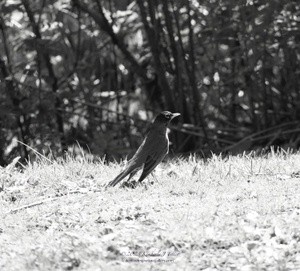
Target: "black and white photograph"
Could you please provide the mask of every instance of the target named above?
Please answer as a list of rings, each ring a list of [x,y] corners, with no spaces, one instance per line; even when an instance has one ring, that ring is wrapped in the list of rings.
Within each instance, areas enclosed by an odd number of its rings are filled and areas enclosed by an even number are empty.
[[[0,0],[0,271],[50,271],[54,270],[93,271],[183,271],[300,271],[300,0],[16,0]]]

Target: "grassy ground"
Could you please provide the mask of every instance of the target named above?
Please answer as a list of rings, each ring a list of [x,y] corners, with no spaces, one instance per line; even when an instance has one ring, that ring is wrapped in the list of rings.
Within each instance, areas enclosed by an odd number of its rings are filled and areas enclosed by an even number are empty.
[[[243,270],[300,270],[300,154],[272,153],[263,157],[240,156],[223,159],[214,157],[206,162],[192,157],[187,160],[177,159],[164,163],[157,168],[154,176],[150,176],[143,185],[133,189],[112,188],[104,190],[103,185],[121,171],[122,165],[116,164],[92,163],[82,159],[68,159],[64,162],[42,161],[28,165],[22,172],[10,169],[0,169],[0,189],[3,183],[0,195],[0,270]]]

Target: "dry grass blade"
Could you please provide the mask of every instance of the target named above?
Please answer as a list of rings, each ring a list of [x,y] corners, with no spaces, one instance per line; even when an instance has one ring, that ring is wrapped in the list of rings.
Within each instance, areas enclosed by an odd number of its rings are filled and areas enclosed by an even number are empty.
[[[15,157],[11,163],[5,167],[6,172],[7,171],[11,171],[13,170],[20,159],[22,157],[18,156],[16,157]]]
[[[17,141],[17,142],[25,146],[31,150],[38,156],[44,159],[50,163],[54,163],[44,155],[40,153],[34,149],[30,146],[18,140]]]

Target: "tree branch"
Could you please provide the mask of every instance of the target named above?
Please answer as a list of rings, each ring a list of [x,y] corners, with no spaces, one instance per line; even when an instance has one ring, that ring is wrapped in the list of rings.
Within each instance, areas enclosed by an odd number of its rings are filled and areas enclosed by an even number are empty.
[[[117,35],[114,31],[112,27],[109,23],[103,12],[103,9],[100,2],[98,2],[99,9],[99,13],[91,9],[85,4],[81,1],[77,0],[72,0],[74,5],[78,8],[79,8],[85,13],[92,17],[102,31],[109,35],[112,41],[119,49],[123,54],[125,58],[130,64],[131,67],[134,72],[143,80],[147,82],[149,79],[146,73],[146,72],[129,51],[127,50],[126,45],[120,36]]]
[[[63,119],[61,113],[59,112],[59,108],[60,108],[62,104],[57,94],[58,88],[58,80],[55,74],[53,66],[50,59],[50,55],[46,52],[45,51],[41,53],[44,58],[49,75],[52,81],[51,87],[55,97],[55,103],[54,107],[55,107],[56,122],[58,127],[58,131],[60,135],[61,146],[63,153],[67,149],[65,136],[64,134]],[[40,32],[39,26],[36,22],[28,1],[29,0],[22,0],[22,3],[24,7],[28,17],[31,24],[32,29],[35,35],[37,40],[42,40],[42,36]],[[37,50],[37,54],[39,54],[40,53],[38,49]]]
[[[142,20],[148,39],[148,40],[153,58],[154,64],[157,74],[159,85],[162,90],[164,90],[166,100],[165,102],[169,109],[170,110],[175,110],[175,107],[173,95],[167,80],[165,76],[165,72],[163,68],[163,66],[160,59],[160,51],[159,40],[157,39],[157,35],[155,30],[149,24],[147,20],[147,14],[145,9],[144,2],[143,0],[137,0],[138,5],[140,10]],[[155,20],[153,13],[153,9],[150,13],[151,15],[152,21]],[[152,7],[152,3],[150,3],[151,7]],[[149,0],[149,2],[153,1]]]

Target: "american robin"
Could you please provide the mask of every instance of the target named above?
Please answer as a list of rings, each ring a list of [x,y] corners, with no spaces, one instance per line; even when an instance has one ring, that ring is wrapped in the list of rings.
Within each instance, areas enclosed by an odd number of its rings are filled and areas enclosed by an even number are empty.
[[[144,140],[138,149],[133,157],[129,160],[126,168],[113,180],[109,182],[107,186],[114,186],[116,185],[127,176],[129,175],[128,182],[139,169],[144,168],[138,182],[142,182],[151,172],[163,159],[169,150],[169,141],[167,133],[167,127],[171,120],[176,117],[180,115],[180,113],[172,113],[168,111],[163,111],[156,117],[149,130]]]

